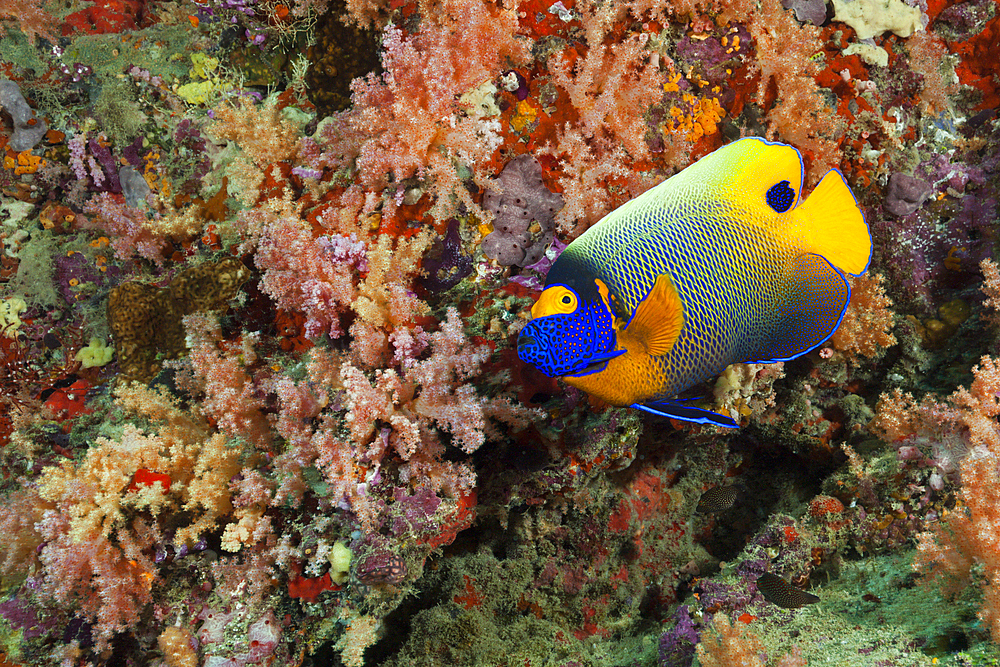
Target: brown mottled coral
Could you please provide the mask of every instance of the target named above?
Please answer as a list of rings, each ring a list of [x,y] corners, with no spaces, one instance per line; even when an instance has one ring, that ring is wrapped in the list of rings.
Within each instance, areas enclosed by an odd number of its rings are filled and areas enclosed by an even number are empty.
[[[108,318],[114,338],[116,352],[121,369],[120,381],[136,380],[146,382],[153,378],[160,369],[162,359],[178,357],[184,350],[183,316],[196,312],[222,309],[237,293],[240,286],[249,276],[249,270],[239,260],[228,258],[215,263],[207,263],[187,269],[176,276],[167,287],[163,287],[132,281],[123,283],[112,290],[109,296],[107,307]]]
[[[345,23],[341,19],[346,9],[345,0],[333,0],[328,11],[318,18],[316,26],[316,43],[307,50],[310,63],[306,76],[310,101],[317,107],[319,119],[334,113],[351,107],[351,95],[350,84],[353,79],[372,73],[381,73],[381,66],[376,31]]]

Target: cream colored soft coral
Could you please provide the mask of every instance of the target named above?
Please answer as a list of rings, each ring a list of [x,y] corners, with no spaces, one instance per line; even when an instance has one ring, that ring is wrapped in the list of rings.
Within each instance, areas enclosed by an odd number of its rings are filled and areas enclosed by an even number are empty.
[[[696,650],[698,658],[702,667],[764,667],[765,664],[760,655],[764,655],[764,647],[758,638],[745,626],[741,624],[733,625],[727,616],[720,613],[715,615],[712,626],[712,631],[703,633],[702,640],[698,645]]]
[[[858,355],[870,358],[877,358],[888,348],[896,344],[896,339],[890,332],[894,325],[893,302],[885,293],[883,275],[870,273],[860,276],[852,276],[848,279],[851,285],[851,298],[840,325],[829,340],[835,349],[846,353],[850,359],[856,360]]]
[[[198,667],[197,653],[190,646],[191,634],[186,629],[175,626],[168,626],[161,634],[158,639],[158,646],[163,653],[166,664],[170,667]]]
[[[166,395],[136,383],[119,387],[115,392],[118,404],[125,409],[161,423],[155,433],[146,433],[133,424],[126,424],[118,439],[98,438],[78,465],[70,461],[43,469],[38,485],[40,497],[60,507],[70,517],[70,533],[74,540],[82,540],[98,534],[106,539],[119,530],[126,530],[132,510],[146,510],[157,516],[164,512],[184,510],[193,516],[192,522],[176,531],[176,543],[192,543],[215,526],[219,519],[233,511],[227,481],[239,471],[238,449],[230,447],[221,433],[212,434],[204,419],[183,411]],[[168,475],[168,490],[163,483],[133,484],[139,470]]]

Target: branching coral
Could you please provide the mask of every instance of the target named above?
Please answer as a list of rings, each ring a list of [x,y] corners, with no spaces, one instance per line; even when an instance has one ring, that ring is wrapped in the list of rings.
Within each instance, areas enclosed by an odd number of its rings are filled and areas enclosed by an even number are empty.
[[[990,260],[984,260],[979,264],[984,277],[984,281],[982,290],[986,296],[984,302],[984,306],[992,310],[988,316],[991,322],[995,325],[1000,325],[1000,269],[996,263]]]
[[[768,85],[773,80],[777,88],[774,106],[768,113],[768,138],[787,142],[807,152],[808,180],[813,184],[829,169],[840,165],[840,153],[837,141],[843,130],[839,117],[830,110],[821,89],[813,78],[819,69],[811,57],[822,49],[823,44],[819,37],[820,30],[814,26],[797,24],[789,11],[782,8],[778,0],[764,0],[750,24],[750,30],[757,52],[756,64],[761,68],[761,78],[757,96],[759,103],[764,104]]]
[[[358,316],[351,328],[351,333],[355,342],[354,351],[358,361],[371,367],[384,365],[388,351],[388,338],[395,332],[399,332],[413,325],[417,317],[427,312],[427,306],[412,290],[413,279],[419,271],[419,262],[432,240],[432,236],[424,231],[409,238],[392,239],[387,235],[381,235],[371,244],[368,259],[367,274],[357,287],[357,295],[350,307]]]
[[[862,276],[853,276],[848,279],[851,284],[851,299],[840,325],[830,340],[835,349],[846,353],[852,359],[857,359],[857,355],[874,358],[883,353],[885,349],[896,344],[896,340],[891,331],[894,326],[894,315],[890,308],[893,304],[884,291],[884,276],[870,272]]]
[[[968,431],[966,435],[971,448],[962,461],[960,470],[962,483],[958,496],[961,503],[928,531],[919,536],[918,557],[913,567],[942,582],[946,593],[956,594],[970,583],[973,563],[983,567],[983,601],[979,616],[990,630],[994,641],[1000,641],[1000,520],[1000,510],[995,501],[995,491],[1000,485],[1000,429],[997,422],[1000,409],[1000,362],[985,356],[973,371],[975,378],[968,390],[961,388],[952,396],[953,414]]]
[[[630,194],[636,196],[653,183],[633,181],[627,164],[649,157],[649,149],[645,137],[648,127],[644,115],[652,105],[662,99],[664,82],[658,66],[659,59],[646,46],[650,35],[641,32],[632,34],[607,46],[604,41],[612,24],[614,7],[587,2],[578,5],[587,33],[587,51],[581,55],[575,47],[569,47],[546,63],[553,82],[565,91],[576,113],[559,130],[556,144],[546,150],[564,161],[560,182],[566,204],[556,217],[559,229],[571,237],[579,235],[613,208],[605,180],[623,181],[632,186]]]
[[[470,345],[465,337],[457,311],[451,308],[441,330],[429,335],[430,356],[408,365],[401,376],[394,371],[377,372],[374,385],[355,367],[346,364],[341,370],[341,379],[348,396],[346,420],[354,442],[369,446],[368,457],[375,461],[381,458],[382,447],[392,447],[406,462],[400,469],[405,480],[429,480],[434,491],[445,488],[452,496],[471,486],[474,476],[464,464],[454,465],[441,461],[445,448],[433,430],[434,426],[449,433],[464,451],[471,453],[483,444],[488,429],[487,418],[494,417],[522,429],[536,415],[503,399],[484,400],[478,397],[474,388],[465,382],[478,373],[488,354],[486,347]],[[391,433],[376,434],[376,422],[391,424]]]
[[[765,663],[761,656],[766,655],[762,643],[750,630],[741,624],[734,626],[725,614],[720,613],[715,615],[712,626],[714,632],[706,632],[702,634],[702,642],[698,645],[696,650],[699,661],[705,667],[764,667]]]
[[[227,349],[222,340],[221,328],[217,319],[209,315],[195,314],[184,318],[190,362],[197,385],[204,393],[202,408],[205,414],[213,418],[220,429],[231,437],[241,437],[265,449],[270,441],[271,433],[266,419],[261,410],[263,403],[256,395],[253,380],[246,368],[255,363],[254,336],[247,334],[236,349]]]
[[[297,150],[300,133],[298,126],[281,116],[281,111],[272,100],[256,106],[245,97],[237,105],[224,104],[217,107],[214,111],[215,122],[210,128],[219,139],[228,139],[236,142],[242,150],[258,168],[262,169],[270,164],[286,160],[294,156]],[[260,131],[265,127],[268,131]]]
[[[190,545],[217,526],[221,519],[233,510],[227,482],[239,469],[239,450],[228,445],[223,434],[211,434],[204,419],[181,410],[167,395],[137,384],[121,386],[114,392],[120,409],[158,423],[155,431],[147,433],[132,423],[125,425],[119,438],[100,438],[77,465],[70,461],[43,469],[36,492],[21,491],[16,498],[18,505],[3,509],[3,523],[17,530],[5,550],[5,569],[13,569],[12,559],[27,547],[37,546],[40,575],[47,583],[43,593],[59,603],[76,609],[93,622],[97,641],[105,646],[117,632],[130,628],[151,599],[151,590],[158,571],[151,554],[171,536],[175,545]],[[31,526],[13,521],[14,515],[41,517]],[[33,558],[18,565],[27,568]]]
[[[402,181],[416,177],[432,190],[436,199],[431,215],[443,221],[455,210],[454,198],[483,215],[462,184],[457,169],[460,164],[472,169],[477,181],[484,185],[489,174],[481,167],[499,145],[498,126],[492,120],[462,116],[455,99],[498,76],[505,64],[516,64],[527,59],[527,42],[517,36],[517,11],[511,6],[498,7],[476,0],[469,2],[449,0],[434,8],[434,20],[425,22],[417,33],[408,37],[398,28],[387,26],[383,38],[383,66],[386,74],[354,82],[354,110],[339,117],[347,127],[341,137],[361,143],[353,145],[331,144],[332,152],[357,156],[356,168],[360,185],[373,192],[388,186],[390,174],[397,189]],[[392,215],[398,201],[389,200],[385,214]]]
[[[956,91],[956,86],[946,80],[946,76],[943,72],[945,68],[949,68],[948,50],[939,37],[927,30],[916,31],[907,41],[906,46],[910,53],[910,62],[912,69],[923,77],[923,85],[920,95],[921,102],[928,111],[938,114],[947,111],[949,107],[948,95]],[[947,76],[955,76],[952,72]]]
[[[412,282],[419,269],[419,261],[431,243],[432,235],[425,231],[408,238],[395,238],[386,234],[375,237],[354,235],[350,238],[337,234],[318,236],[302,220],[265,213],[256,229],[249,229],[247,234],[257,237],[256,265],[265,272],[260,284],[263,291],[272,297],[279,308],[286,310],[299,310],[306,315],[304,330],[306,336],[314,340],[325,334],[336,339],[344,334],[340,320],[352,310],[358,315],[351,328],[355,352],[360,362],[371,367],[379,367],[387,357],[389,336],[395,328],[411,324],[417,316],[426,312],[427,307],[412,291]]]

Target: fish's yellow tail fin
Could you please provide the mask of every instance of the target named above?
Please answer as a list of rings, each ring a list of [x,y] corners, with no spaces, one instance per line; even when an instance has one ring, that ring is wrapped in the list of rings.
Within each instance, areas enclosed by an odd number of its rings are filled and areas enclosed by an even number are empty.
[[[861,210],[842,174],[837,170],[830,170],[821,180],[811,194],[792,211],[791,235],[798,240],[801,248],[806,252],[820,255],[844,272],[856,275],[864,273],[869,263],[872,247],[870,232]]]

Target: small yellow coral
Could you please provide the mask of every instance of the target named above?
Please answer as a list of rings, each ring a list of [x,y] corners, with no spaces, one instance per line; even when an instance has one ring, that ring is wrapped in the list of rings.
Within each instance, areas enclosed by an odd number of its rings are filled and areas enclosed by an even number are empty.
[[[350,566],[352,553],[342,541],[335,542],[328,555],[328,560],[330,564],[330,569],[331,579],[334,583],[341,584],[347,581],[350,571]]]
[[[259,504],[244,508],[236,508],[235,517],[239,520],[226,526],[221,542],[221,547],[225,550],[231,552],[239,552],[243,545],[254,542],[259,530],[262,526],[262,521],[265,508]]]
[[[517,112],[510,122],[511,126],[514,130],[519,132],[529,125],[536,121],[537,117],[537,109],[526,100],[521,100],[517,106]]]
[[[18,152],[16,158],[10,155],[5,156],[4,161],[4,168],[13,169],[16,175],[35,173],[38,168],[46,164],[45,160],[40,157],[35,155],[29,150]]]
[[[696,141],[702,137],[712,135],[718,131],[717,124],[725,117],[725,111],[718,100],[713,97],[699,98],[689,93],[685,93],[682,97],[682,107],[673,106],[668,110],[674,122],[674,130],[685,133],[689,141]]]
[[[679,73],[674,73],[668,77],[668,82],[664,86],[664,92],[677,92],[680,90],[679,83],[681,76]]]
[[[104,341],[100,339],[92,337],[86,347],[80,349],[75,356],[75,360],[81,362],[82,368],[100,367],[110,362],[114,354],[114,348],[106,345]]]
[[[0,331],[9,332],[16,331],[23,323],[19,316],[27,307],[26,302],[18,297],[9,297],[0,302]]]
[[[192,67],[191,74],[196,81],[176,87],[175,92],[190,104],[205,104],[212,96],[213,91],[224,92],[231,88],[230,84],[222,82],[218,76],[213,76],[219,65],[218,59],[207,56],[199,51],[191,55]]]
[[[192,67],[192,73],[195,77],[208,80],[218,67],[220,61],[216,58],[207,56],[201,52],[197,52],[191,55]]]

